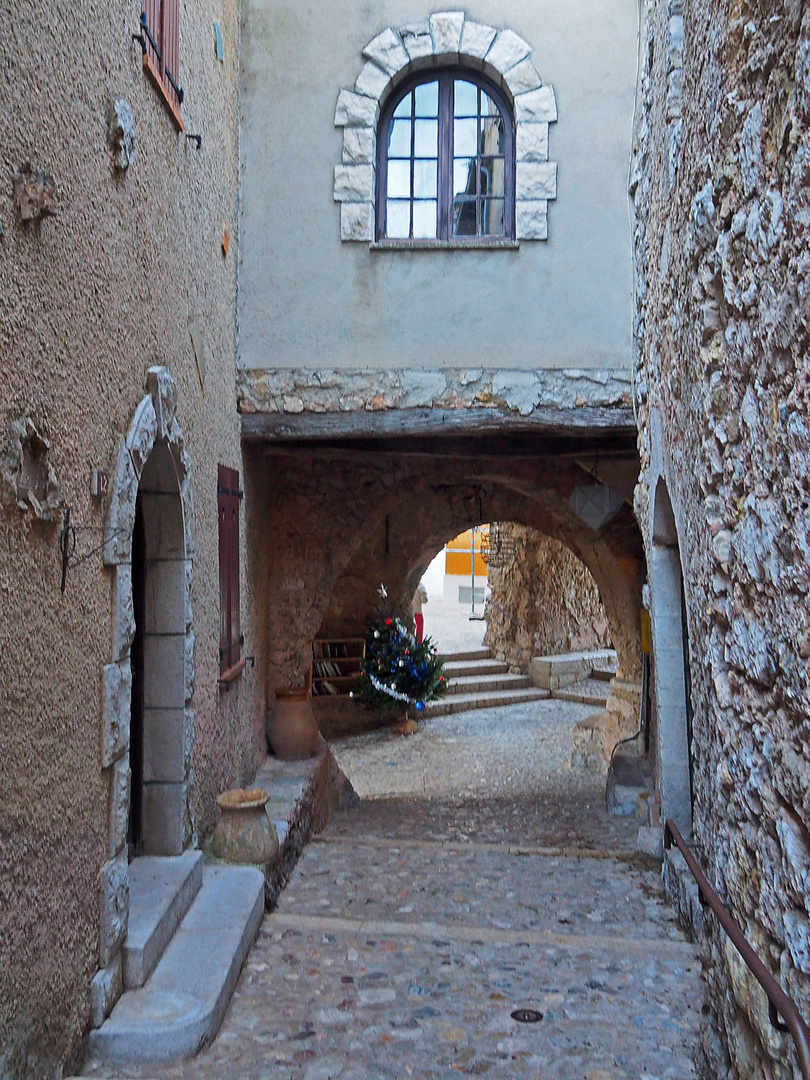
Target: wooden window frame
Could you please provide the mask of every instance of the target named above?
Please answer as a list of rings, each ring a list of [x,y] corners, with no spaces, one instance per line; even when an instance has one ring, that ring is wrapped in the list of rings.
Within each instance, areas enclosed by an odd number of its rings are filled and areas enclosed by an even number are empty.
[[[244,670],[245,663],[241,656],[240,598],[239,527],[240,504],[243,494],[239,486],[239,472],[219,464],[217,480],[217,499],[219,530],[220,635],[219,642],[220,673],[219,684],[226,687]]]
[[[159,93],[178,131],[184,130],[180,111],[184,94],[179,82],[179,0],[142,0],[141,27],[142,62],[143,66]]]
[[[390,247],[400,244],[406,249],[415,245],[445,247],[450,246],[486,248],[515,241],[515,178],[516,170],[514,111],[506,98],[487,77],[463,67],[449,67],[424,71],[401,84],[382,110],[378,131],[377,147],[376,208],[376,241]],[[458,79],[472,83],[492,98],[500,110],[504,121],[505,142],[504,153],[504,230],[502,234],[473,236],[468,234],[453,235],[453,105],[454,81]],[[389,132],[394,112],[402,100],[418,86],[436,81],[439,85],[438,128],[438,147],[437,234],[435,238],[387,237],[387,188]]]

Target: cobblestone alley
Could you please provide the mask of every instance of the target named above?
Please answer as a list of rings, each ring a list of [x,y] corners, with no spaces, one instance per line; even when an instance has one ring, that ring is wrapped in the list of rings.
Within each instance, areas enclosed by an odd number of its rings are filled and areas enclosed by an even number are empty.
[[[632,854],[636,823],[608,816],[603,809],[603,778],[569,769],[571,729],[589,708],[553,700],[431,719],[413,738],[398,740],[385,731],[335,743],[333,750],[364,801],[336,818],[306,850],[274,913],[267,915],[215,1044],[195,1061],[169,1067],[116,1070],[88,1063],[86,1075],[195,1078],[210,1080],[383,1080],[410,1076],[443,1080],[463,1075],[524,1080],[685,1080],[695,1075],[692,1057],[697,1043],[703,993],[696,950],[688,943],[663,899],[659,864]],[[543,1018],[527,1024],[512,1017],[520,1009],[536,1011]]]

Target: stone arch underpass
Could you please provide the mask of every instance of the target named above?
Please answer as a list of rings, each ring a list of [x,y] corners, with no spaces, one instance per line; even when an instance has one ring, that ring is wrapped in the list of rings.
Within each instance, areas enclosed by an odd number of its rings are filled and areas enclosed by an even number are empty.
[[[619,661],[618,680],[637,683],[641,669],[640,611],[642,585],[646,572],[640,533],[629,503],[597,533],[574,515],[568,500],[575,486],[593,481],[578,456],[494,453],[483,439],[473,452],[414,453],[405,439],[384,450],[334,446],[246,445],[246,468],[258,497],[256,533],[267,561],[265,604],[268,636],[266,676],[269,702],[276,687],[305,684],[310,658],[310,643],[315,636],[362,637],[378,603],[380,582],[384,582],[394,606],[409,614],[410,598],[427,565],[446,540],[471,526],[493,521],[514,521],[558,540],[585,564],[599,588]]]

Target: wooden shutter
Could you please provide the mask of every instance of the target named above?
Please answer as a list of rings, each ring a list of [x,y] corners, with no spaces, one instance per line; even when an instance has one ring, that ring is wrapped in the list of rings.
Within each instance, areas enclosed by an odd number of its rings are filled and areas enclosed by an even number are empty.
[[[218,507],[219,537],[220,630],[219,641],[220,674],[227,672],[237,664],[240,658],[241,644],[239,589],[239,512],[240,496],[238,471],[219,465],[218,470],[217,503]]]
[[[239,551],[239,521],[240,503],[239,476],[238,471],[232,470],[231,477],[229,575],[230,639],[231,668],[239,661],[241,653]]]
[[[179,0],[142,0],[142,21],[145,25],[144,37],[144,65],[158,84],[167,101],[178,124],[182,127],[180,119],[180,107],[183,98],[179,76]]]
[[[161,27],[162,23],[162,0],[143,0],[142,5],[143,19],[148,33],[144,34],[145,40],[145,56],[158,73],[162,73]]]
[[[179,58],[179,0],[162,0],[162,50],[164,65],[165,89],[170,99],[178,110],[182,99],[180,89]]]

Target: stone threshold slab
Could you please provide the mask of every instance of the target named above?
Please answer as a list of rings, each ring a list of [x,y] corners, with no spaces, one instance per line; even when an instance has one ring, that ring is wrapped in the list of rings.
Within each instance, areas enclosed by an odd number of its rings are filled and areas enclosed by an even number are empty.
[[[490,944],[552,946],[574,951],[618,951],[649,957],[651,953],[688,954],[690,959],[699,957],[698,949],[686,940],[674,940],[662,938],[631,938],[619,935],[596,935],[564,934],[547,931],[503,930],[480,926],[454,925],[426,922],[407,923],[398,921],[353,919],[338,917],[310,916],[275,912],[267,916],[265,923],[267,929],[277,929],[382,937],[413,938],[427,941],[442,940],[468,943],[481,942]]]
[[[134,859],[129,868],[130,903],[127,936],[123,948],[123,973],[124,987],[128,990],[142,986],[149,977],[202,885],[202,851],[190,850],[178,856],[144,856]]]
[[[122,1063],[148,1063],[178,1061],[192,1056],[215,1037],[221,1023],[248,952],[258,932],[264,912],[264,877],[256,868],[214,866],[203,870],[203,885],[146,985],[123,995],[104,1024],[89,1034],[89,1053],[95,1058]]]

